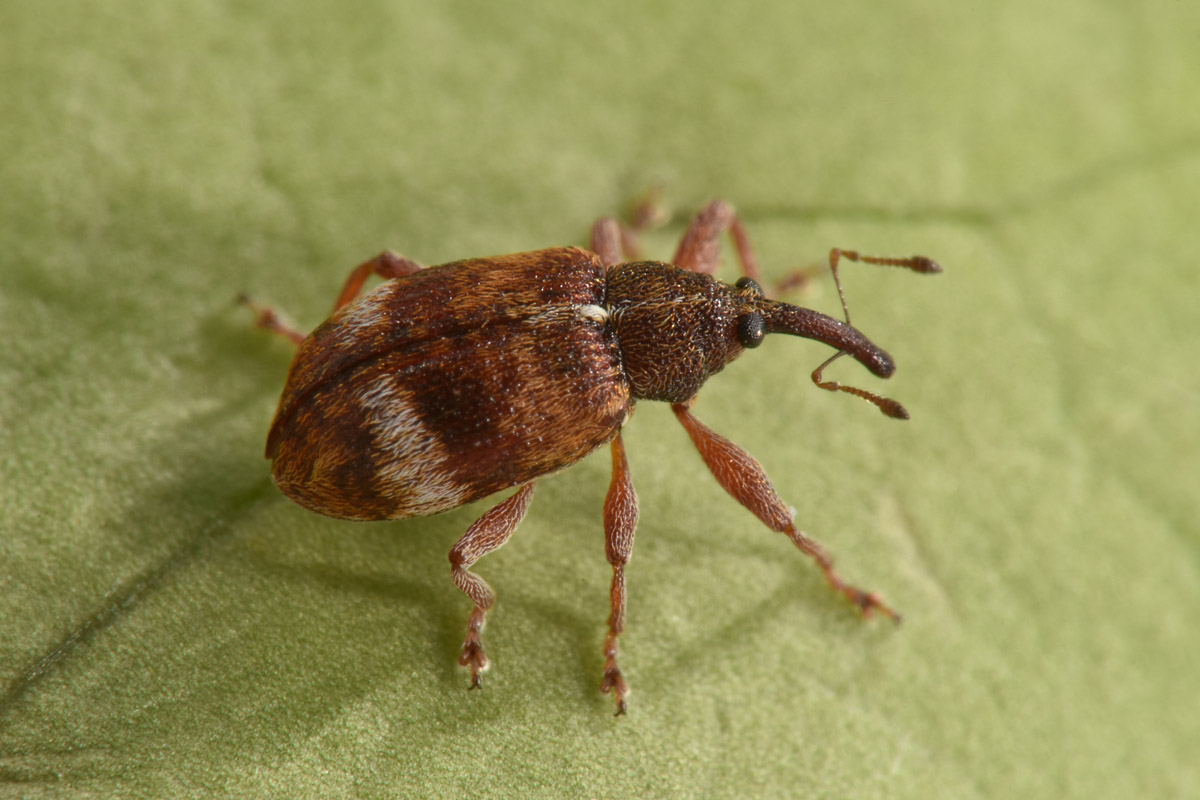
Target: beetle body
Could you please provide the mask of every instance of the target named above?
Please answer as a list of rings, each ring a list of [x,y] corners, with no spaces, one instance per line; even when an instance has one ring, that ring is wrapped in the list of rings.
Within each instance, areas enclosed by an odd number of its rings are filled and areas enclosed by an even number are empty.
[[[281,492],[308,509],[333,517],[366,520],[412,517],[445,511],[511,487],[521,487],[475,522],[450,551],[452,579],[474,603],[459,663],[470,667],[473,688],[488,665],[479,635],[495,594],[469,567],[482,556],[504,544],[527,510],[536,479],[575,463],[607,442],[613,450],[613,479],[604,508],[606,552],[614,573],[602,690],[616,694],[618,713],[624,713],[627,687],[616,664],[617,638],[623,629],[625,598],[624,566],[630,557],[638,510],[620,433],[638,399],[668,401],[720,485],[772,529],[785,533],[821,567],[830,583],[866,613],[877,610],[898,619],[876,596],[843,583],[818,545],[792,525],[791,514],[754,458],[692,417],[690,406],[705,380],[771,332],[814,338],[852,356],[878,376],[889,377],[895,368],[889,356],[847,322],[767,298],[751,276],[755,269],[742,226],[730,207],[716,200],[695,218],[672,263],[621,260],[621,230],[612,219],[596,223],[590,251],[571,247],[460,261],[428,268],[386,252],[353,271],[332,316],[306,337],[281,325],[271,311],[260,309],[259,324],[289,336],[298,346],[266,445]],[[731,286],[714,278],[718,239],[725,230],[733,234],[746,277]],[[837,256],[930,272],[941,269],[927,259],[880,259],[834,250],[830,258],[836,280]],[[847,391],[871,401],[892,417],[908,416],[896,402],[818,378],[824,365],[812,375],[822,388]],[[372,271],[390,280],[353,300]]]
[[[386,282],[338,311],[299,347],[267,444],[277,486],[297,503],[320,513],[348,519],[379,519],[418,516],[448,510],[571,465],[613,437],[630,411],[633,397],[622,373],[620,350],[604,313],[605,271],[595,255],[574,247],[451,263]]]

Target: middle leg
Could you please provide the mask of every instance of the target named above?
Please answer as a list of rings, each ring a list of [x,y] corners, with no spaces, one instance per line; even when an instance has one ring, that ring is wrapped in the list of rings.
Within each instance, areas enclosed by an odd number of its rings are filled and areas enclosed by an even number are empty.
[[[659,203],[660,189],[652,188],[636,205],[628,223],[624,223],[612,217],[605,217],[596,220],[591,231],[589,249],[598,255],[605,267],[611,267],[626,261],[637,261],[639,256],[638,233],[657,226],[665,221],[666,215]]]
[[[630,475],[621,437],[619,433],[611,442],[613,476],[604,506],[604,521],[606,537],[606,554],[613,571],[610,593],[611,610],[604,645],[605,660],[601,688],[602,693],[614,693],[617,707],[616,714],[621,716],[626,710],[625,698],[630,692],[617,664],[618,638],[623,631],[626,603],[626,593],[624,569],[631,555],[638,516],[637,498]]]

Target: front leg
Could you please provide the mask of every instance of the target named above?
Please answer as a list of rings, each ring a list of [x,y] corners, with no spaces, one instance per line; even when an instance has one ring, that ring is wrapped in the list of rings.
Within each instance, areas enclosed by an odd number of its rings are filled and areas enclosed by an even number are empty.
[[[744,275],[761,284],[762,280],[758,270],[757,263],[744,226],[731,205],[719,200],[714,200],[696,214],[680,242],[672,261],[676,266],[689,271],[713,275],[718,268],[720,249],[720,238],[724,233],[729,232]]]
[[[723,488],[771,529],[786,534],[801,551],[813,558],[834,590],[842,594],[867,617],[877,611],[899,624],[900,616],[885,604],[876,594],[862,590],[843,581],[833,568],[832,559],[819,544],[794,526],[791,513],[779,497],[760,464],[742,448],[711,430],[690,413],[689,403],[673,404],[672,409],[716,479]]]

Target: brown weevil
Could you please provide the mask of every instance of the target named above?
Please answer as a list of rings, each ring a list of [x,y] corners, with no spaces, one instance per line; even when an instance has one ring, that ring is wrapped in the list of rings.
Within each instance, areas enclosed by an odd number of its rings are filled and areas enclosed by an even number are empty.
[[[607,558],[613,570],[601,690],[615,695],[618,715],[625,711],[628,688],[616,661],[626,604],[624,568],[630,557],[639,510],[620,434],[638,399],[667,401],[719,484],[770,528],[785,534],[820,567],[829,583],[868,616],[876,611],[898,621],[899,617],[875,595],[843,582],[822,547],[794,526],[792,515],[753,456],[701,423],[690,410],[704,381],[772,332],[820,340],[838,351],[811,375],[818,387],[861,396],[893,418],[908,418],[900,403],[820,377],[831,360],[848,353],[879,378],[894,372],[893,359],[851,325],[837,273],[839,258],[935,273],[941,267],[925,257],[879,258],[833,249],[830,261],[846,321],[766,297],[758,282],[755,261],[743,225],[729,205],[715,200],[694,217],[670,263],[634,260],[633,231],[608,217],[595,222],[589,250],[565,247],[428,266],[385,252],[352,270],[329,318],[307,336],[287,327],[268,309],[255,306],[259,323],[298,344],[265,449],[279,490],[303,507],[332,517],[357,520],[401,519],[446,511],[514,486],[518,490],[474,521],[449,552],[452,580],[474,603],[458,663],[469,668],[474,689],[488,665],[480,636],[495,593],[470,567],[505,543],[525,516],[537,478],[559,471],[607,443],[611,448],[613,475],[603,508]],[[721,236],[729,232],[744,274],[733,286],[715,279]],[[360,297],[363,284],[374,273],[386,280]]]

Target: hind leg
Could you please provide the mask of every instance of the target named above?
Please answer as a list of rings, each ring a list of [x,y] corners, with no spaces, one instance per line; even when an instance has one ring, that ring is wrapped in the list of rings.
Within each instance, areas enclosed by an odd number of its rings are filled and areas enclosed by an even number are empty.
[[[386,280],[411,274],[423,268],[421,264],[389,251],[384,252],[358,265],[352,270],[334,304],[334,311],[352,301],[361,291],[365,282],[370,275],[375,274]],[[280,314],[270,307],[260,305],[243,293],[238,299],[240,303],[250,308],[256,315],[255,326],[272,332],[298,345],[306,338],[306,334],[283,320]]]
[[[485,580],[468,570],[478,559],[502,546],[511,536],[527,512],[532,495],[534,483],[525,484],[514,494],[492,508],[471,525],[450,551],[449,556],[452,578],[457,587],[472,600],[474,606],[468,621],[468,631],[459,659],[460,665],[469,667],[471,672],[471,688],[481,688],[481,673],[490,666],[482,645],[481,636],[486,614],[494,606],[495,594]]]

